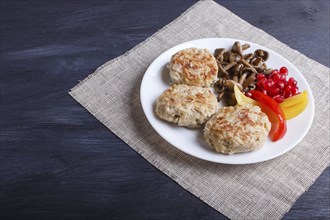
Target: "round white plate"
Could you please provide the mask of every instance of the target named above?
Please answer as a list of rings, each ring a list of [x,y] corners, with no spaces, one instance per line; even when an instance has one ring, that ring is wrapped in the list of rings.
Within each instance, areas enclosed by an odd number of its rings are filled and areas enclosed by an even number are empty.
[[[287,152],[299,143],[307,133],[312,123],[314,115],[314,102],[311,89],[306,80],[297,68],[287,60],[276,52],[257,44],[241,40],[224,38],[207,38],[187,42],[176,46],[164,52],[153,61],[145,73],[141,85],[140,93],[142,106],[145,114],[148,120],[152,126],[164,139],[175,147],[188,154],[201,159],[218,163],[229,164],[246,164],[255,163],[268,160],[274,158]],[[250,152],[231,155],[224,155],[216,152],[209,147],[204,140],[202,128],[198,129],[192,129],[180,127],[175,124],[164,121],[158,118],[154,112],[156,100],[164,90],[166,90],[171,84],[168,70],[166,66],[173,54],[182,49],[193,47],[204,49],[208,49],[213,53],[216,48],[223,48],[230,49],[235,41],[240,41],[242,44],[249,43],[251,47],[243,53],[253,52],[257,49],[263,49],[268,51],[270,55],[267,66],[274,69],[278,69],[283,66],[287,67],[289,71],[289,77],[292,76],[297,80],[299,89],[301,91],[307,90],[309,95],[309,103],[306,109],[301,114],[294,118],[287,121],[287,132],[283,139],[273,143],[269,138],[261,149]],[[218,105],[221,107],[221,103]]]

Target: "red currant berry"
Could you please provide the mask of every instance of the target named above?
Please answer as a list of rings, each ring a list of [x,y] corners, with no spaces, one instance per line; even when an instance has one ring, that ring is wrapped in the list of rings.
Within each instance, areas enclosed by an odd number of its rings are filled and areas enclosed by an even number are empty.
[[[293,95],[289,92],[284,92],[284,97],[285,99],[291,97]]]
[[[263,73],[259,73],[258,75],[257,73],[257,80],[259,81],[266,78],[266,77]]]
[[[291,88],[293,88],[289,85],[288,85],[284,88],[284,92],[287,93],[291,93]]]
[[[276,69],[275,69],[270,73],[273,74],[278,74],[280,72]]]
[[[280,73],[285,76],[288,75],[288,69],[287,68],[283,66],[283,67],[280,68]]]
[[[288,80],[288,84],[291,86],[296,86],[297,85],[297,81],[292,77],[291,76]]]
[[[266,83],[264,84],[264,88],[267,89],[268,89],[274,85],[274,81],[272,79],[268,79]]]
[[[292,95],[296,95],[298,92],[298,87],[292,87],[291,89],[291,93]]]
[[[272,98],[277,102],[280,103],[284,101],[284,97],[280,95],[277,95]]]
[[[282,74],[280,74],[280,81],[286,81],[286,76]]]
[[[272,78],[274,81],[275,82],[281,81],[280,80],[280,74],[272,74]]]
[[[280,88],[281,90],[284,89],[285,85],[285,82],[281,81],[282,82],[278,82],[275,84],[279,87],[277,88]]]
[[[272,85],[274,86],[270,87],[268,91],[269,91],[270,95],[274,96],[278,94],[279,94],[280,90],[276,85]]]

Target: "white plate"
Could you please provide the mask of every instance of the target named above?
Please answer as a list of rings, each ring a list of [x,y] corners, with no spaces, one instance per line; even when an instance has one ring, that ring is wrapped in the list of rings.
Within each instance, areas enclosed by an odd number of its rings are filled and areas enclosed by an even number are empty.
[[[229,164],[246,164],[255,163],[268,160],[274,158],[287,152],[299,143],[307,133],[312,123],[314,112],[314,102],[311,90],[306,80],[297,68],[287,60],[276,52],[257,44],[241,40],[224,38],[208,38],[204,39],[195,40],[180,44],[164,52],[153,61],[145,73],[141,85],[141,89],[140,93],[142,106],[145,114],[148,120],[152,126],[164,139],[175,147],[188,154],[201,159],[218,163]],[[287,67],[289,71],[289,77],[292,76],[297,80],[300,91],[308,90],[309,98],[309,103],[306,109],[301,114],[294,118],[287,121],[287,132],[283,139],[273,143],[269,138],[260,150],[250,152],[231,155],[224,155],[216,152],[209,147],[204,140],[202,129],[190,129],[178,126],[172,123],[169,123],[158,118],[154,113],[156,99],[160,96],[160,94],[170,86],[169,72],[166,66],[173,54],[182,49],[192,47],[196,47],[202,49],[207,48],[213,53],[216,48],[225,48],[229,50],[235,41],[240,41],[242,44],[249,43],[251,47],[243,53],[253,52],[257,49],[263,49],[268,51],[270,55],[270,59],[266,62],[269,67],[278,69],[283,66]]]

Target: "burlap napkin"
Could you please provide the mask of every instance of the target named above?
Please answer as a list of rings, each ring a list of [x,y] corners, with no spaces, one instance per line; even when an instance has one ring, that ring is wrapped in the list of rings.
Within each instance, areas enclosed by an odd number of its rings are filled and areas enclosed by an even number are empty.
[[[196,196],[223,214],[234,219],[279,219],[288,211],[299,196],[305,192],[308,188],[329,164],[329,107],[328,103],[329,91],[329,69],[294,50],[259,29],[252,26],[223,7],[212,1],[201,1],[194,5],[178,18],[146,40],[123,55],[106,63],[71,90],[70,94],[75,99],[108,128],[152,164]],[[275,159],[260,163],[248,165],[225,165],[205,161],[191,157],[173,147],[161,138],[153,129],[144,115],[140,102],[139,93],[141,80],[147,68],[159,54],[177,44],[195,39],[212,37],[225,37],[245,40],[257,43],[277,51],[296,66],[304,73],[314,93],[316,113],[312,126],[306,137],[291,151]]]

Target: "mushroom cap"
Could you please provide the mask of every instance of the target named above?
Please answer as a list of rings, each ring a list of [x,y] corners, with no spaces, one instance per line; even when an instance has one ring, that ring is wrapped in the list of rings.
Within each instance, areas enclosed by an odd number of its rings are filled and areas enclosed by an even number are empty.
[[[239,54],[241,57],[242,55],[242,47],[239,41],[237,41],[233,44],[232,48],[232,52]]]
[[[267,51],[260,49],[256,49],[258,50],[255,50],[254,54],[256,57],[260,57],[262,60],[263,61],[265,62],[266,61],[269,59],[269,53]]]
[[[217,48],[214,52],[214,57],[221,62],[223,62],[224,53],[226,52],[226,49],[222,48]]]

